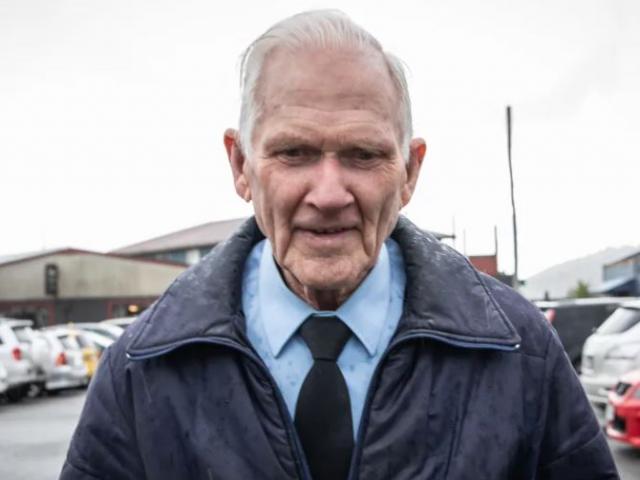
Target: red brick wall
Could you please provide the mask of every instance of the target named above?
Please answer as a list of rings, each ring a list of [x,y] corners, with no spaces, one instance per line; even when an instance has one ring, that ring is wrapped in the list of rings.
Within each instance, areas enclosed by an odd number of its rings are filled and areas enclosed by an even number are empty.
[[[479,270],[487,274],[495,277],[498,273],[497,262],[497,257],[494,255],[479,255],[477,256],[470,256],[468,257],[472,264]]]

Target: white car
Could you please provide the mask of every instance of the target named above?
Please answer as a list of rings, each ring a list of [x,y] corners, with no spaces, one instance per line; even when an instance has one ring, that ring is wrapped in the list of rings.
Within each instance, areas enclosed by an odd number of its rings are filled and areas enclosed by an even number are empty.
[[[83,359],[82,353],[75,350],[67,351],[61,341],[51,332],[35,330],[32,328],[33,322],[29,320],[8,319],[7,323],[13,331],[20,343],[23,353],[34,365],[36,377],[33,383],[37,388],[38,393],[45,391],[51,394],[59,390],[86,386],[89,381],[88,371]]]
[[[105,349],[109,347],[113,342],[114,344],[114,339],[108,337],[104,335],[92,331],[82,330],[83,337],[91,343],[97,350],[100,357]]]
[[[44,331],[39,334],[46,340],[50,347],[50,354],[45,362],[44,367],[46,374],[46,383],[45,388],[48,393],[54,393],[59,390],[86,386],[89,382],[89,372],[83,358],[83,352],[78,348],[66,348],[62,341],[54,332],[48,331]]]
[[[7,319],[6,322],[13,331],[20,344],[24,357],[32,363],[34,368],[35,378],[32,383],[37,392],[41,392],[45,389],[46,375],[44,365],[51,353],[51,349],[47,342],[38,334],[32,328],[33,323],[31,320],[19,319]]]
[[[7,388],[5,392],[6,398],[11,402],[17,402],[27,395],[31,386],[36,380],[36,373],[35,368],[32,363],[27,357],[25,350],[21,345],[15,333],[10,326],[8,319],[0,319],[0,363],[2,363],[7,373]]]
[[[620,376],[632,370],[640,368],[640,299],[621,304],[605,321],[586,341],[583,349],[581,381],[589,399],[593,404],[603,407],[607,404],[609,391],[615,386]]]
[[[90,331],[79,329],[74,326],[55,325],[57,326],[46,327],[44,330],[52,333],[62,342],[66,349],[85,351],[85,363],[92,364],[94,360],[87,358],[87,349],[95,351],[95,364],[102,354],[104,350],[114,342],[114,340],[105,336]],[[91,367],[89,373],[89,378],[94,374],[95,367]]]
[[[123,331],[137,319],[137,316],[131,316],[127,317],[122,317],[106,319],[101,321],[100,324],[114,325],[122,329]]]
[[[8,375],[6,370],[2,363],[0,363],[0,397],[5,393],[8,388],[8,383],[7,379]]]
[[[81,330],[95,333],[106,337],[114,341],[118,339],[122,334],[124,332],[124,328],[121,327],[114,324],[110,324],[99,322],[80,322],[72,324],[74,327]]]

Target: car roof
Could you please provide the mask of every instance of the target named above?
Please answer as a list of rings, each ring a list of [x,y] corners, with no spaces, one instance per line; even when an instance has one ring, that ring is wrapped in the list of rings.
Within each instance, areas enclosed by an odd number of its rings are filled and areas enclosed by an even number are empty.
[[[44,331],[51,332],[55,334],[76,334],[85,333],[85,331],[80,330],[72,326],[60,325],[55,325],[51,326],[47,326],[42,329]]]
[[[636,370],[633,370],[624,374],[620,378],[621,381],[632,384],[640,383],[640,369]]]
[[[640,299],[635,297],[591,297],[589,298],[563,299],[561,300],[550,300],[534,301],[534,304],[539,308],[554,308],[566,306],[583,306],[609,304],[620,304],[637,302],[640,306]]]
[[[640,299],[637,299],[637,300],[626,302],[621,305],[621,307],[635,309],[640,309]]]
[[[89,339],[96,339],[100,340],[103,339],[107,340],[112,343],[113,339],[108,337],[103,334],[96,332],[84,329],[77,328],[75,325],[68,326],[66,325],[56,325],[54,326],[45,327],[43,330],[52,332],[57,335],[69,335],[74,336],[79,335]]]
[[[0,319],[1,320],[3,320],[11,327],[17,326],[32,327],[34,323],[32,320],[24,319],[3,318],[5,317],[1,318]]]
[[[107,319],[101,321],[100,324],[113,325],[118,325],[127,324],[131,323],[136,320],[137,316],[128,316],[126,317],[119,317]]]
[[[89,329],[93,328],[105,331],[112,331],[116,330],[118,331],[122,330],[117,326],[118,325],[99,322],[80,322],[72,324],[74,327],[82,329]]]

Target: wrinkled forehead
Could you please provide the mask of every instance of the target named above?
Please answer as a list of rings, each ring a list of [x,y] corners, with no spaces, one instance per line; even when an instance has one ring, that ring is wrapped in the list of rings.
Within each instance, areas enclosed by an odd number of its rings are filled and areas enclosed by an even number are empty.
[[[364,110],[376,112],[381,118],[395,122],[400,120],[400,96],[393,82],[387,65],[381,53],[369,48],[343,48],[339,49],[325,48],[290,49],[278,48],[269,53],[263,67],[256,94],[262,116],[268,116],[273,110],[288,106],[294,106],[327,111],[348,110]]]

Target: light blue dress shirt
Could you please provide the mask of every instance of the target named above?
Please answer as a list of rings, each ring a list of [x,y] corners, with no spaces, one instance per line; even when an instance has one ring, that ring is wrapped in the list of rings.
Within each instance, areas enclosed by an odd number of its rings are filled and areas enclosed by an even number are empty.
[[[242,305],[246,319],[247,337],[272,374],[282,394],[292,418],[294,418],[296,404],[302,384],[313,363],[309,349],[297,333],[298,327],[312,314],[338,317],[351,329],[353,336],[346,344],[337,362],[345,379],[350,396],[354,434],[354,438],[357,433],[368,388],[373,372],[395,331],[402,312],[406,279],[403,259],[398,244],[389,238],[382,247],[376,264],[354,293],[335,311],[318,311],[298,297],[286,286],[273,259],[271,245],[266,239],[254,246],[245,264],[242,289]]]

